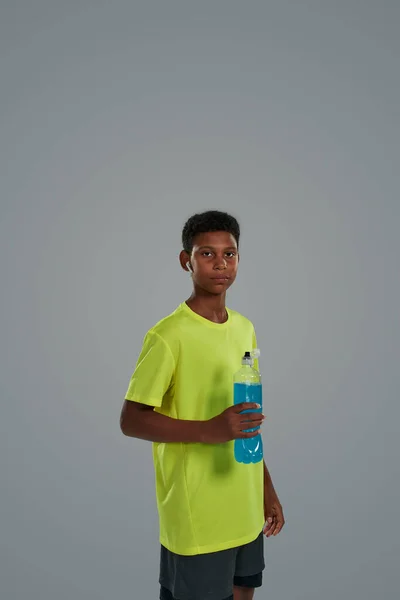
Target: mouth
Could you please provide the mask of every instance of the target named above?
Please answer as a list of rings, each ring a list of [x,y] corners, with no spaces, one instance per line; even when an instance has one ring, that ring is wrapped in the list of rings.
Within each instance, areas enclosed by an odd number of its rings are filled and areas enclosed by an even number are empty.
[[[211,279],[216,282],[218,283],[222,283],[228,281],[230,278],[227,276],[219,276],[217,277],[212,277]]]

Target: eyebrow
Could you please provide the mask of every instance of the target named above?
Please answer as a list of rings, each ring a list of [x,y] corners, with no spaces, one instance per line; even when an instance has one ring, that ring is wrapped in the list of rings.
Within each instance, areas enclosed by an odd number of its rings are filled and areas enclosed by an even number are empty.
[[[216,248],[212,246],[202,246],[198,248],[198,250],[209,249],[211,250],[215,250]],[[226,250],[232,250],[236,251],[237,249],[237,248],[233,246],[223,248]]]

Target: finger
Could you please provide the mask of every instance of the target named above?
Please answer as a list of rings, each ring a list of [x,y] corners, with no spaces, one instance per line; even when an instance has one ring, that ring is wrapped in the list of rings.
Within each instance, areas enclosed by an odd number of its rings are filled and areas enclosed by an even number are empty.
[[[278,524],[276,520],[275,520],[273,524],[273,526],[270,531],[270,535],[273,536],[275,536],[277,534]]]
[[[257,427],[252,426],[251,429],[248,425],[244,425],[240,431],[239,430],[239,435],[251,434],[260,435],[261,433],[261,426],[257,426]]]
[[[244,439],[251,438],[255,437],[260,434],[259,428],[258,428],[254,431],[250,431],[252,432],[246,431],[239,432],[239,436],[237,437]]]
[[[268,517],[264,525],[263,530],[264,534],[268,533],[270,529],[272,526],[273,521],[272,517]]]
[[[261,413],[255,412],[251,413],[241,413],[237,416],[237,420],[241,423],[260,421],[260,422],[264,421],[265,417],[266,416]]]
[[[251,410],[251,409],[255,410],[259,410],[261,407],[261,405],[257,403],[244,402],[239,404],[235,405],[235,412],[239,413],[244,410]]]
[[[261,425],[263,424],[263,420],[258,420],[256,421],[246,421],[239,424],[239,430],[242,431],[247,431],[255,429],[260,429]]]
[[[254,412],[255,413],[248,413],[239,415],[240,419],[239,418],[240,423],[253,422],[263,422],[265,418],[266,417],[262,414]]]
[[[267,534],[267,537],[270,537],[275,534],[274,533],[276,529],[277,525],[276,517],[273,517],[273,520],[270,528]]]
[[[268,538],[270,530],[273,526],[273,518],[269,517],[266,522],[264,526],[264,533]]]
[[[278,520],[277,525],[273,534],[275,536],[279,534],[283,527],[284,523],[284,521],[280,520]]]
[[[275,530],[274,536],[275,535],[277,535],[282,529],[285,523],[285,521],[282,514],[282,516],[277,517],[277,527]]]

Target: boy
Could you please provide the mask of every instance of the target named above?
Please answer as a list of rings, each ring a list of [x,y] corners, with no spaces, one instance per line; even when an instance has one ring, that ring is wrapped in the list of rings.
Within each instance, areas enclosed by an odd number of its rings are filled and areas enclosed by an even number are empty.
[[[191,216],[185,225],[182,233],[183,249],[179,257],[182,268],[190,273],[193,281],[193,294],[171,314],[148,331],[126,395],[121,415],[121,428],[124,435],[152,441],[160,528],[161,554],[159,583],[161,600],[252,600],[255,587],[261,586],[264,566],[263,536],[277,535],[284,525],[283,511],[265,463],[245,464],[235,462],[233,439],[254,437],[259,431],[245,432],[251,428],[259,428],[265,416],[255,412],[240,414],[244,409],[257,408],[256,404],[233,405],[233,375],[240,367],[243,353],[257,347],[254,327],[248,319],[225,307],[226,291],[235,281],[239,259],[238,249],[240,233],[239,224],[232,216],[217,210]]]

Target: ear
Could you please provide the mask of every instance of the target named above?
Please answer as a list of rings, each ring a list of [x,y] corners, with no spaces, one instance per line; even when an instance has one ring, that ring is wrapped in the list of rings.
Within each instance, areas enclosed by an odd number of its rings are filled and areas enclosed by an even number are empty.
[[[186,265],[187,262],[190,262],[190,257],[188,253],[186,251],[182,250],[179,255],[179,259],[182,269],[186,271],[187,272],[189,271]]]

